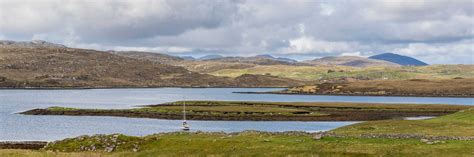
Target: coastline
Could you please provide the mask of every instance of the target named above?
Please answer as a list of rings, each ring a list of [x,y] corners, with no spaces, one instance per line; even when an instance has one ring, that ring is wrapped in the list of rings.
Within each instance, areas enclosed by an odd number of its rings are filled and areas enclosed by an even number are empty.
[[[117,86],[113,87],[23,87],[19,88],[15,87],[9,88],[11,87],[0,87],[0,90],[78,90],[97,89],[139,89],[158,88],[181,88],[185,89],[202,88],[272,88],[276,89],[281,88],[289,88],[287,87],[236,87],[232,86],[226,87],[228,86],[208,87],[192,87],[172,86],[132,86]]]
[[[0,90],[78,90],[101,89],[141,89],[164,88],[178,88],[187,89],[210,88],[216,88],[214,89],[223,88],[267,88],[272,89],[287,88],[289,87],[236,87],[232,86],[228,87],[224,86],[214,87],[192,87],[170,86],[145,86],[147,87],[139,86],[117,86],[113,87],[23,87],[19,88],[15,87],[0,87]],[[374,94],[359,94],[337,93],[324,94],[322,93],[292,93],[286,92],[271,91],[267,92],[231,92],[238,94],[267,94],[290,95],[314,95],[319,96],[317,95],[324,96],[368,96],[391,97],[423,97],[444,98],[442,97],[449,98],[474,98],[474,95],[430,95],[422,94],[424,95],[416,94],[390,94],[386,95]]]
[[[335,93],[328,94],[318,93],[299,93],[277,92],[272,91],[270,92],[234,92],[232,93],[243,94],[269,94],[288,95],[312,95],[331,96],[371,96],[390,97],[427,97],[440,98],[444,97],[449,98],[474,98],[474,95],[428,95],[406,94],[408,95],[400,94],[391,94],[387,95],[373,94],[357,94],[339,93],[341,94]]]
[[[103,86],[95,87],[86,87],[78,86],[76,87],[0,87],[0,90],[78,90],[101,89],[141,89],[164,88],[178,88],[187,89],[210,88],[216,88],[214,89],[223,88],[250,88],[248,89],[257,88],[264,88],[273,89],[290,88],[288,87],[277,87],[273,86],[269,87],[246,87],[224,86],[212,86],[214,87],[200,86],[193,87],[181,86],[110,86],[112,87],[107,86],[101,87]],[[449,98],[474,98],[474,95],[470,94],[464,95],[450,95],[442,94],[444,95],[434,94],[398,94],[394,93],[386,94],[375,94],[369,93],[365,94],[351,93],[308,93],[304,92],[298,93],[279,91],[270,91],[266,92],[231,92],[238,94],[267,94],[290,95],[306,95],[337,96],[365,96],[388,97],[423,97],[444,98],[442,97]]]

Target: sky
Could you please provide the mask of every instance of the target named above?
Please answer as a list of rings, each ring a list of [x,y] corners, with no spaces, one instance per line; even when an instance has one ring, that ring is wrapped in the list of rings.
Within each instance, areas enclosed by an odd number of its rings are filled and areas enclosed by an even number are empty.
[[[182,56],[193,56],[197,57],[210,54],[250,56],[261,54],[269,54],[280,57],[288,57],[300,60],[312,59],[327,56],[368,56],[388,52],[411,56],[431,64],[474,64],[474,0],[297,0],[126,0],[0,0],[0,40],[14,40],[18,41],[41,40],[63,44],[70,47],[88,48],[102,50],[132,50],[154,52]]]

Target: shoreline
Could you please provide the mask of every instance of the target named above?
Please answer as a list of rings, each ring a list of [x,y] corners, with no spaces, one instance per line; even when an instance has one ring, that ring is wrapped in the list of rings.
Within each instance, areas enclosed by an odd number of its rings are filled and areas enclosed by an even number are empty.
[[[185,87],[173,86],[169,86],[143,87],[127,87],[123,86],[125,87],[32,87],[20,88],[0,87],[0,90],[79,90],[98,89],[140,89],[159,88],[177,88],[190,89],[197,88],[195,89],[204,88],[271,88],[275,89],[280,88],[289,88],[287,87]]]
[[[0,90],[81,90],[104,89],[149,89],[170,88],[193,89],[201,89],[208,88],[212,89],[227,88],[250,88],[248,89],[257,88],[267,88],[272,89],[285,88],[289,87],[191,87],[167,86],[159,87],[161,86],[151,87],[128,87],[124,86],[122,87],[25,87],[21,88],[11,87],[13,88],[7,87],[0,87]],[[392,94],[388,95],[370,94],[350,94],[344,93],[340,94],[334,93],[328,94],[318,93],[314,94],[310,93],[292,93],[273,91],[267,92],[231,92],[238,94],[264,94],[287,95],[303,95],[326,96],[360,96],[383,97],[417,97],[440,98],[474,98],[474,96],[470,95],[428,95],[406,94]]]
[[[445,141],[449,140],[454,141],[474,141],[474,136],[437,136],[417,134],[400,134],[386,133],[378,134],[371,133],[356,135],[350,135],[332,132],[332,131],[309,132],[301,131],[295,131],[273,132],[264,131],[248,130],[227,133],[221,132],[211,131],[213,132],[199,131],[192,132],[175,131],[173,132],[157,132],[157,133],[140,137],[136,136],[128,136],[131,137],[138,138],[142,138],[150,136],[163,136],[174,135],[178,134],[191,136],[208,135],[226,136],[229,137],[236,136],[244,134],[267,135],[274,136],[305,136],[313,138],[313,140],[319,140],[323,138],[336,138],[345,139],[349,138],[372,139],[412,139],[433,141],[437,140],[441,140]],[[57,144],[65,141],[78,140],[83,140],[86,138],[107,138],[108,136],[112,136],[116,137],[121,136],[127,136],[129,135],[117,134],[96,134],[92,135],[80,135],[82,136],[71,137],[53,141],[0,141],[0,150],[5,149],[21,149],[36,150],[47,149],[49,145],[53,146]]]
[[[442,98],[474,98],[474,96],[454,95],[445,95],[441,96],[435,95],[417,95],[411,94],[407,95],[397,94],[384,95],[372,94],[349,94],[345,93],[339,94],[335,93],[327,94],[318,93],[314,94],[310,93],[295,93],[277,92],[233,92],[231,93],[242,94],[267,94],[286,95],[306,95],[325,96],[364,96],[383,97],[423,97]]]

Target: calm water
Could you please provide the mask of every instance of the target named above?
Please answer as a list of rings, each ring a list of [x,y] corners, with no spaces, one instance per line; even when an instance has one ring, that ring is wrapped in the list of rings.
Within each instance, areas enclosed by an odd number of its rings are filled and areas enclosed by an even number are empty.
[[[442,104],[455,104],[474,105],[474,98],[456,98],[380,97],[340,96],[281,95],[257,94],[235,94],[234,91],[264,91],[279,90],[274,88],[204,88],[192,89],[170,88],[156,88],[152,89],[104,89],[82,90],[0,90],[0,141],[11,140],[54,140],[82,135],[118,133],[140,136],[161,132],[179,131],[180,121],[172,120],[143,119],[137,118],[101,117],[42,116],[33,116],[14,114],[19,112],[35,108],[44,108],[52,106],[57,106],[87,108],[131,108],[141,105],[156,104],[181,100],[185,94],[187,100],[245,100],[249,101],[316,102],[368,102],[401,103]],[[318,131],[327,130],[354,123],[352,122],[259,122],[245,121],[241,122],[229,121],[191,121],[192,130],[233,132],[247,130],[278,131],[289,131],[293,130],[304,131]]]

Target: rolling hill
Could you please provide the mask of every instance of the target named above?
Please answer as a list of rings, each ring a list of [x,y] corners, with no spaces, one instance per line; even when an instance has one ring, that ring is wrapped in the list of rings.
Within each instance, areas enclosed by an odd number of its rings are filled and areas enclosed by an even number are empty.
[[[180,60],[171,56],[166,56],[159,54],[145,54],[134,52],[127,52],[128,57],[109,52],[84,49],[69,48],[64,46],[45,42],[24,42],[0,41],[0,88],[99,88],[122,87],[276,87],[293,86],[304,82],[285,78],[281,78],[282,81],[273,83],[274,78],[269,76],[257,76],[261,82],[266,84],[243,82],[237,78],[219,77],[190,71],[182,67],[165,64],[155,61],[151,61],[149,58],[173,60]],[[246,81],[252,81],[247,78]]]

